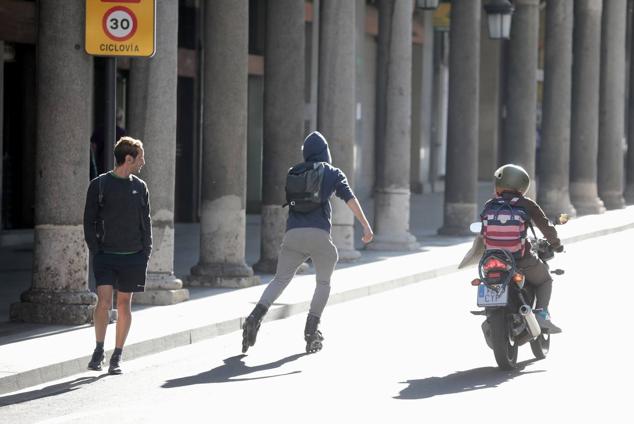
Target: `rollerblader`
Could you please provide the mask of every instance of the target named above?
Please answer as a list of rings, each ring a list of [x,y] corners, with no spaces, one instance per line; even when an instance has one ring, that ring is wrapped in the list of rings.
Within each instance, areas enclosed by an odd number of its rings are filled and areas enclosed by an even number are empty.
[[[321,349],[324,338],[318,326],[330,292],[330,280],[338,258],[338,252],[331,238],[331,218],[332,210],[329,198],[334,194],[345,202],[363,228],[362,242],[369,243],[373,238],[373,232],[358,201],[348,184],[345,174],[339,169],[331,165],[331,157],[327,142],[323,135],[315,131],[308,135],[304,141],[303,148],[304,161],[289,170],[286,185],[286,196],[289,209],[286,230],[282,243],[275,276],[263,293],[258,303],[243,324],[242,352],[245,353],[255,342],[261,323],[269,308],[290,282],[300,265],[310,257],[316,269],[316,287],[311,303],[304,331],[307,353],[314,353]]]

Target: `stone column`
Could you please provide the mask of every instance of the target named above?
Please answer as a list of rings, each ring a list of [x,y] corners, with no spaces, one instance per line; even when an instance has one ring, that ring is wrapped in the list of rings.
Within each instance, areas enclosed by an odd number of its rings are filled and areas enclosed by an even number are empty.
[[[88,166],[92,97],[92,58],[84,52],[84,34],[85,2],[81,0],[68,1],[62,9],[55,0],[42,0],[38,2],[37,75],[37,98],[36,195],[32,287],[21,295],[21,303],[11,304],[10,319],[37,323],[82,324],[91,322],[96,296],[88,290],[88,251],[84,241],[83,226],[83,212],[88,182]]]
[[[480,64],[479,127],[478,150],[478,181],[492,181],[494,171],[498,168],[498,150],[500,134],[500,111],[502,80],[501,66],[502,50],[504,43],[500,40],[490,39],[488,33],[488,20],[485,16],[481,16],[480,43]]]
[[[380,0],[378,4],[379,10],[379,41],[377,87],[377,159],[375,201],[375,241],[367,246],[373,250],[394,250],[401,251],[414,250],[419,247],[415,237],[409,232],[410,214],[410,193],[411,109],[412,28],[412,19],[413,5],[411,0]]]
[[[628,108],[628,128],[627,141],[628,145],[626,161],[626,167],[625,171],[626,175],[626,184],[624,196],[625,200],[628,205],[634,204],[634,66],[632,66],[632,58],[634,58],[634,43],[630,41],[630,64]],[[632,14],[630,18],[630,31],[634,30],[634,14]]]
[[[439,234],[452,235],[470,234],[469,225],[475,220],[478,207],[477,202],[479,114],[479,75],[481,2],[469,0],[452,1],[450,34],[448,128],[446,168],[446,183],[444,195],[444,212],[443,225],[439,230]]]
[[[153,250],[148,266],[148,272],[145,292],[134,294],[133,299],[134,303],[161,305],[172,304],[189,299],[189,291],[183,288],[183,282],[174,275],[174,212],[176,137],[178,4],[170,0],[158,0],[156,14],[156,52],[152,58],[139,58],[131,60],[129,99],[130,106],[128,132],[131,136],[140,139],[144,144],[146,164],[140,176],[147,182],[150,193],[153,239]]]
[[[599,107],[600,61],[602,0],[576,0],[574,7],[572,100],[570,166],[570,194],[572,202],[578,215],[601,213],[605,211],[602,201],[598,198],[597,176],[598,134],[599,120],[598,115]]]
[[[421,150],[419,159],[420,165],[422,189],[423,192],[429,192],[431,189],[430,173],[431,161],[432,128],[434,80],[434,40],[433,11],[423,11],[423,35],[422,58],[422,79],[421,84],[422,88],[421,109]]]
[[[545,29],[545,52],[542,139],[539,161],[541,170],[538,191],[538,201],[547,216],[554,218],[563,212],[573,216],[576,212],[570,201],[569,186],[570,164],[570,142],[572,63],[573,3],[567,0],[551,0],[547,3]]]
[[[0,246],[2,243],[2,233],[4,226],[2,209],[3,201],[3,154],[3,119],[4,113],[3,109],[4,91],[4,41],[0,39]]]
[[[431,187],[433,192],[444,191],[444,182],[445,168],[447,128],[447,111],[448,95],[447,91],[448,81],[448,65],[449,61],[448,56],[448,31],[435,31],[433,39],[434,61],[432,100],[432,130],[430,152],[430,177]]]
[[[204,101],[202,193],[200,255],[199,263],[192,268],[187,284],[194,286],[205,286],[238,288],[259,284],[259,278],[253,275],[253,270],[245,263],[246,219],[247,108],[248,64],[248,1],[215,0],[205,4]]]
[[[253,267],[258,272],[275,273],[278,254],[285,229],[288,208],[281,207],[285,202],[285,182],[288,168],[302,160],[301,148],[304,130],[304,98],[305,38],[304,3],[293,0],[276,0],[267,3],[267,17],[266,54],[264,78],[264,121],[262,187],[261,238],[261,247],[260,260]]]
[[[422,193],[423,189],[421,163],[421,155],[423,139],[422,120],[422,116],[423,90],[422,86],[423,80],[423,43],[419,44],[412,44],[412,77],[411,88],[412,92],[411,97],[411,129],[410,133],[411,137],[410,148],[410,188],[412,193]],[[423,17],[423,12],[416,10],[413,16],[414,23],[419,23],[422,27]]]
[[[625,51],[627,0],[611,0],[604,2],[602,21],[601,63],[600,86],[599,125],[598,173],[598,192],[607,209],[619,209],[625,207],[625,201],[623,196],[624,158],[623,154],[625,81]]]
[[[507,51],[506,99],[506,117],[503,122],[503,138],[501,144],[501,164],[512,163],[523,166],[535,182],[536,117],[537,87],[536,82],[538,51],[539,10],[539,0],[514,0],[515,10],[512,18],[511,33]],[[536,184],[532,183],[528,195],[534,198]]]
[[[333,165],[339,168],[345,173],[352,188],[354,189],[353,181],[355,129],[356,124],[355,115],[355,1],[322,0],[320,10],[319,78],[318,97],[318,129],[328,141],[333,159]],[[339,259],[343,261],[358,259],[361,253],[354,249],[354,216],[347,206],[337,198],[332,200],[332,238],[339,252]]]

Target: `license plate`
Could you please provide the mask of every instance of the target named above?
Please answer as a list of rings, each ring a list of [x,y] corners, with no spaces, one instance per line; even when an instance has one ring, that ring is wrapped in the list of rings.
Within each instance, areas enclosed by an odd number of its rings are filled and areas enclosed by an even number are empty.
[[[498,292],[490,288],[484,284],[480,284],[478,287],[477,305],[481,307],[496,306],[506,306],[508,301],[508,292],[507,287],[503,286],[502,290]]]

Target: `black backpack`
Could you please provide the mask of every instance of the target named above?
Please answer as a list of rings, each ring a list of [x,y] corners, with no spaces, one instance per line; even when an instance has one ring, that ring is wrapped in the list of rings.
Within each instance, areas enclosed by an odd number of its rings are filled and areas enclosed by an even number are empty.
[[[320,194],[324,175],[325,167],[323,162],[302,162],[289,169],[286,179],[286,204],[283,206],[289,206],[292,211],[302,213],[309,213],[321,207],[323,203]]]

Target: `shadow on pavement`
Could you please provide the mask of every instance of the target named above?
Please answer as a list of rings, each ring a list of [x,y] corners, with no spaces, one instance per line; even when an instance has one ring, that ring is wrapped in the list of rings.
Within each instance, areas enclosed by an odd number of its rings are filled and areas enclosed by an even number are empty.
[[[41,324],[36,324],[17,322],[0,322],[0,346],[27,340],[75,331],[92,326],[92,324],[90,324],[72,326]]]
[[[247,355],[243,354],[231,357],[223,360],[224,364],[211,370],[196,375],[168,380],[160,387],[165,388],[172,388],[200,384],[234,382],[263,379],[288,375],[300,373],[302,371],[295,371],[284,373],[259,377],[245,378],[234,378],[241,376],[257,372],[278,368],[285,364],[296,360],[306,355],[306,353],[292,355],[276,361],[252,367],[246,366],[243,360]]]
[[[66,393],[77,390],[82,386],[93,383],[103,378],[108,376],[107,372],[95,377],[82,377],[69,381],[45,387],[41,389],[21,393],[2,397],[0,397],[0,407],[21,403],[43,398],[60,395]]]
[[[402,399],[409,400],[430,398],[434,396],[451,394],[483,389],[494,388],[521,375],[544,372],[544,370],[540,370],[524,372],[525,367],[537,361],[534,359],[518,363],[518,369],[511,371],[503,371],[496,367],[485,367],[462,371],[447,375],[443,377],[433,377],[416,380],[409,380],[401,383],[410,385],[401,391],[399,395],[394,397],[396,399]]]

